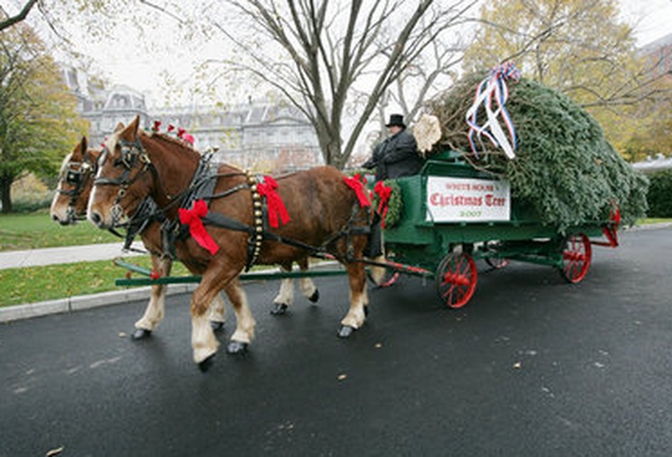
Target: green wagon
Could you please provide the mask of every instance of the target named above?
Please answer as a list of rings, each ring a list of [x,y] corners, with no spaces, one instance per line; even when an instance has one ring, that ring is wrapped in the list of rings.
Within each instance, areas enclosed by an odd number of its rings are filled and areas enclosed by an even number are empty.
[[[402,206],[397,223],[383,230],[386,253],[390,261],[390,284],[401,273],[410,273],[434,278],[441,298],[448,306],[456,308],[463,306],[470,300],[476,287],[478,274],[475,261],[481,259],[494,268],[502,268],[510,259],[552,266],[570,283],[579,283],[586,275],[591,264],[592,244],[617,247],[618,211],[603,220],[590,221],[561,230],[556,226],[541,223],[530,208],[512,199],[508,184],[461,161],[458,153],[445,152],[429,158],[420,174],[395,180],[401,193]],[[607,241],[596,241],[590,239],[604,236]]]

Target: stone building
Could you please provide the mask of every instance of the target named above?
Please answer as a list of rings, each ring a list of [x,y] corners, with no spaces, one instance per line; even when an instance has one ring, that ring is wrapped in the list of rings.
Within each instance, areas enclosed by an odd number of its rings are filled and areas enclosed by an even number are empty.
[[[127,86],[115,86],[109,89],[87,83],[86,76],[72,68],[63,66],[64,81],[77,97],[79,114],[89,122],[88,140],[91,145],[101,144],[120,122],[127,124],[139,115],[142,127],[149,131],[156,120],[161,122],[160,131],[165,133],[169,125],[184,129],[195,137],[195,146],[200,152],[210,148],[218,148],[214,159],[248,169],[258,171],[281,173],[312,167],[323,163],[316,135],[310,123],[298,109],[283,101],[253,100],[223,108],[212,106],[196,106],[172,108],[148,108],[144,95]]]

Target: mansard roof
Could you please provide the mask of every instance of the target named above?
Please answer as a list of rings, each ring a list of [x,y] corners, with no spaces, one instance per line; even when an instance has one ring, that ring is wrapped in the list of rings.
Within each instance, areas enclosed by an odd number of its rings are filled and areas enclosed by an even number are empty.
[[[126,86],[115,86],[108,92],[104,107],[105,110],[146,110],[145,97],[138,92]]]

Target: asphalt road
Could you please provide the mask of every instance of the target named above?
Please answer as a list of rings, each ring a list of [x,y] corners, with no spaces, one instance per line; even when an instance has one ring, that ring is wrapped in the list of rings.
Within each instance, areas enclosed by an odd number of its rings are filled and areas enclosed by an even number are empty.
[[[593,265],[583,284],[569,285],[550,267],[513,263],[504,270],[485,272],[487,266],[479,264],[479,284],[473,300],[462,310],[448,310],[437,301],[434,284],[408,277],[391,289],[372,291],[369,322],[348,340],[336,338],[338,323],[346,309],[345,278],[317,278],[322,298],[316,306],[299,297],[290,315],[277,318],[267,313],[278,285],[267,281],[246,287],[258,322],[257,338],[245,357],[230,356],[221,351],[210,371],[203,375],[191,361],[187,294],[168,298],[167,318],[150,340],[135,343],[128,338],[145,301],[0,325],[0,457],[41,456],[58,449],[61,456],[564,456],[672,456],[672,261],[672,228],[622,233],[620,249],[594,248]],[[232,320],[218,336],[224,342],[234,329]]]

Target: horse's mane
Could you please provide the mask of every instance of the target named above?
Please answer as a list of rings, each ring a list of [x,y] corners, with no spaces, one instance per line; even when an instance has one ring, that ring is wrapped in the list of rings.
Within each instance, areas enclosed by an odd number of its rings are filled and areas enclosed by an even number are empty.
[[[202,154],[194,148],[192,144],[179,138],[164,133],[154,132],[148,133],[142,129],[140,132],[141,134],[153,139],[158,139],[184,148],[188,150],[192,151],[200,156]]]

